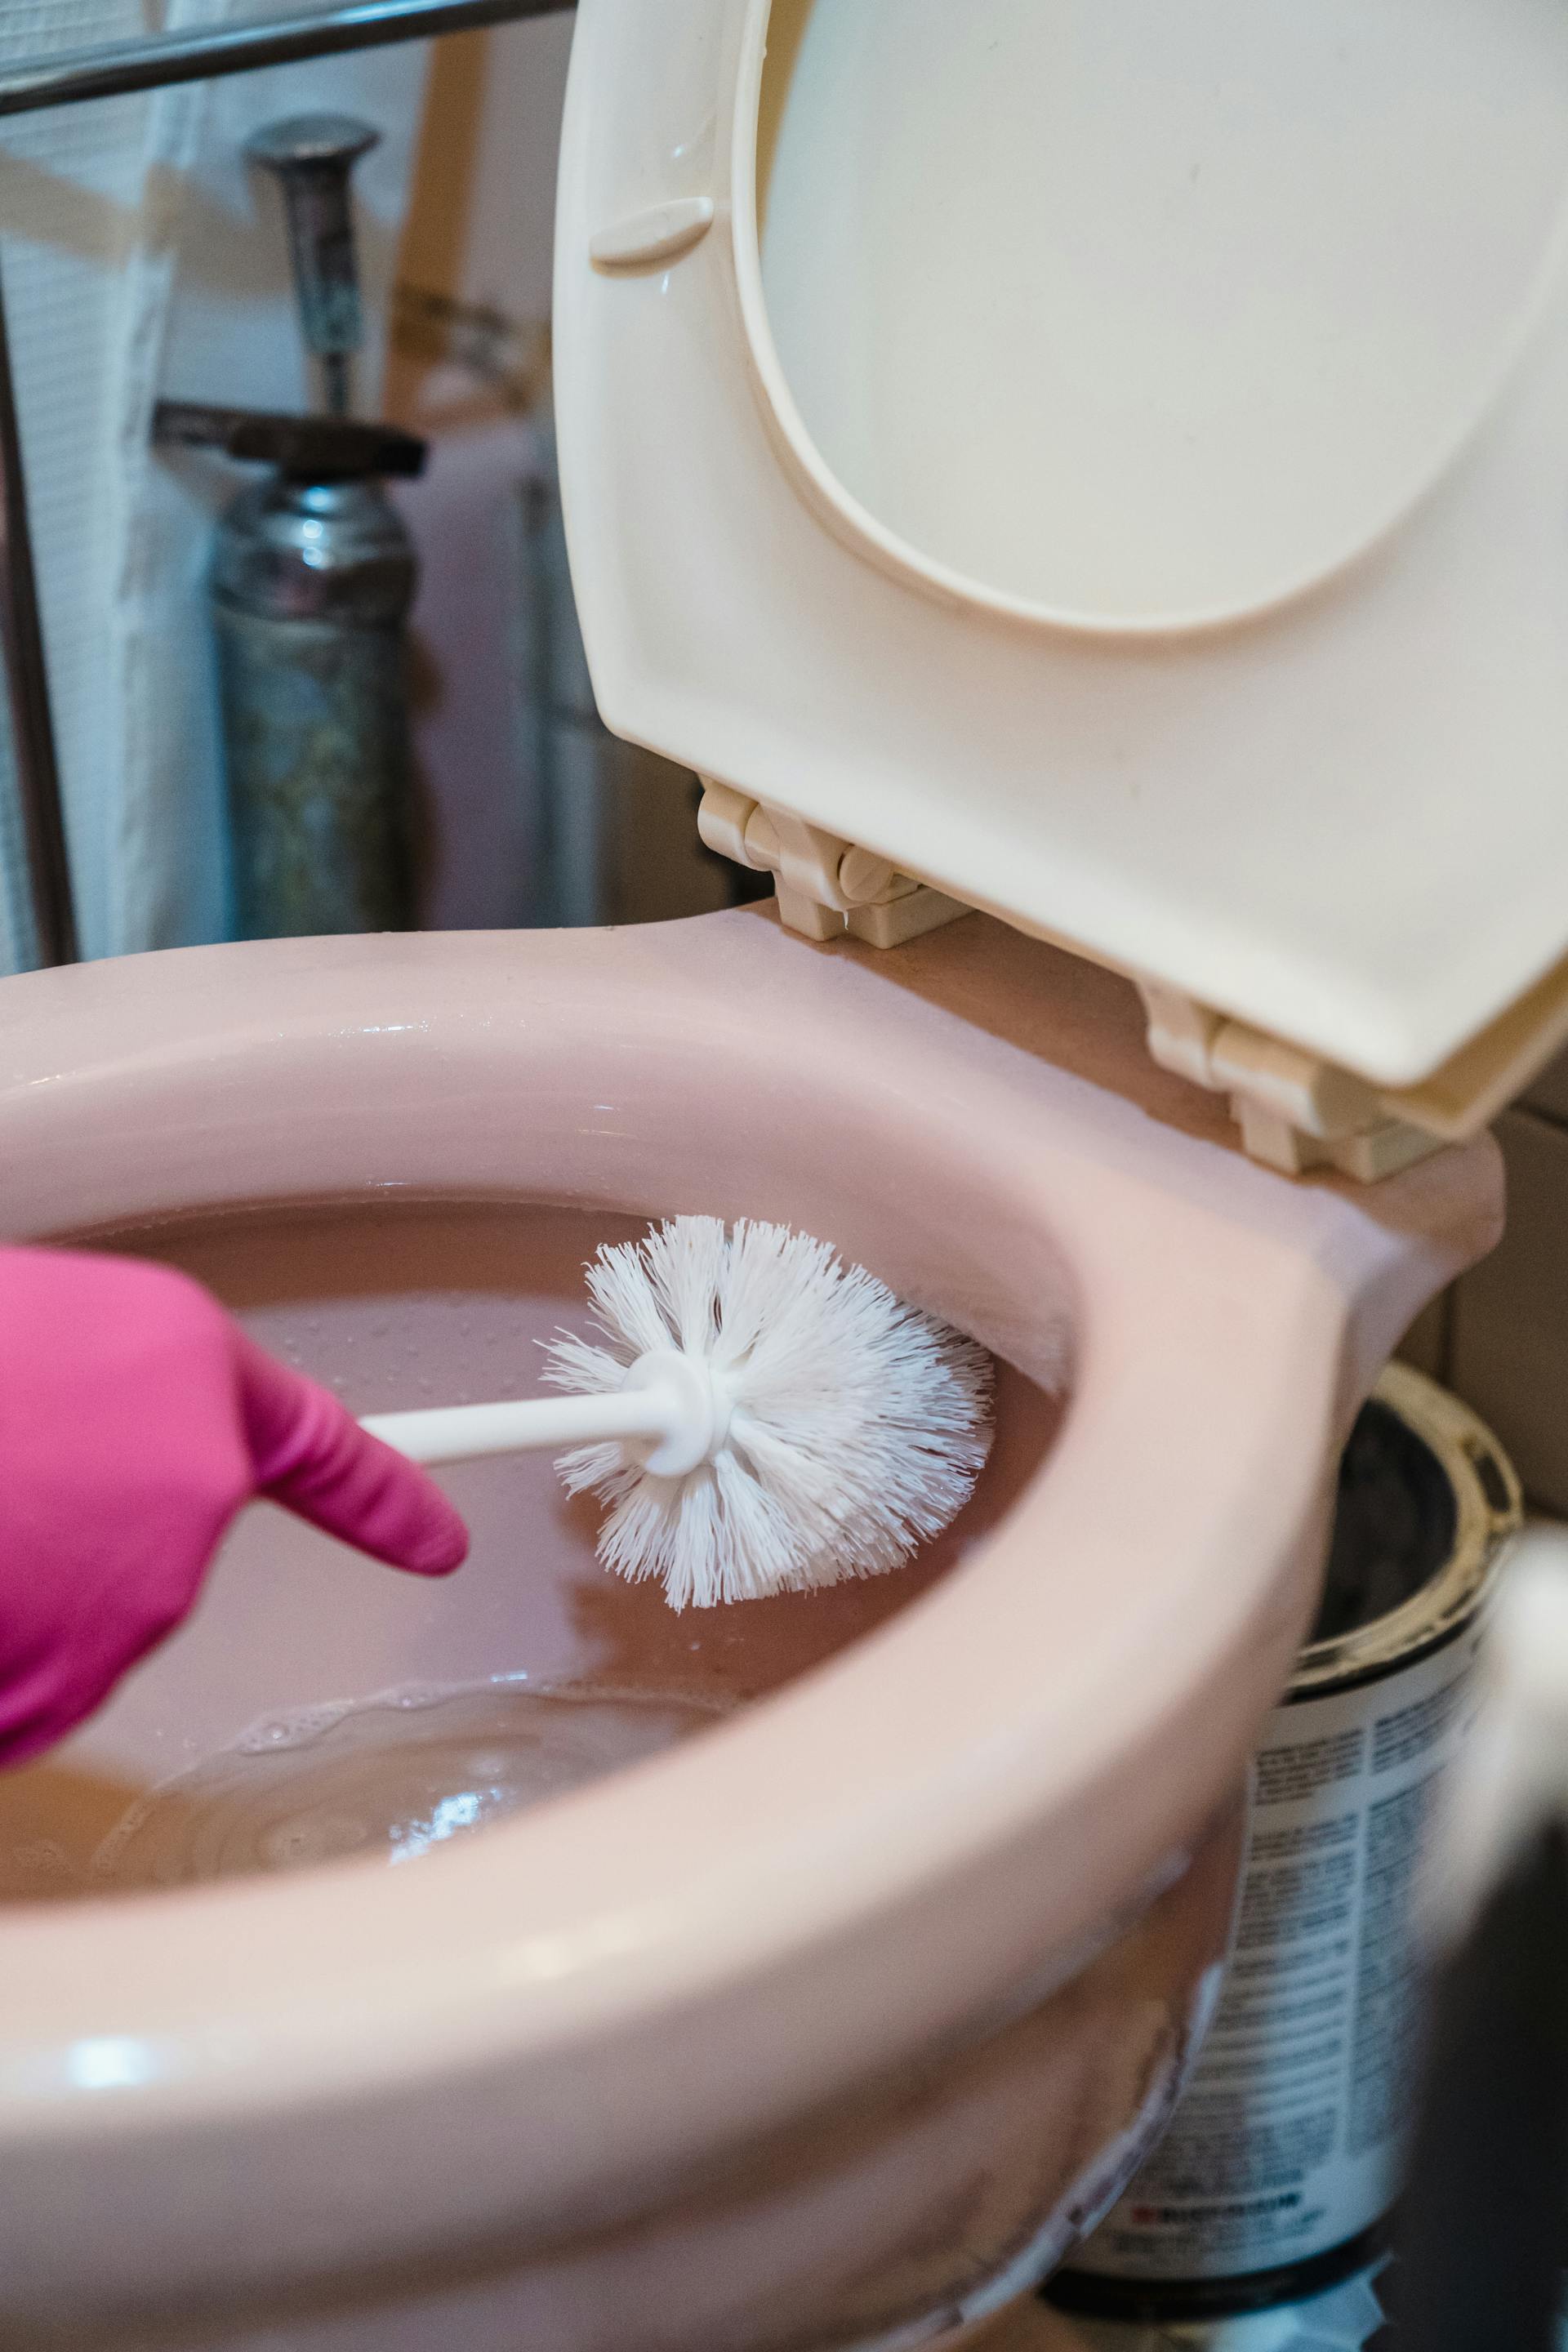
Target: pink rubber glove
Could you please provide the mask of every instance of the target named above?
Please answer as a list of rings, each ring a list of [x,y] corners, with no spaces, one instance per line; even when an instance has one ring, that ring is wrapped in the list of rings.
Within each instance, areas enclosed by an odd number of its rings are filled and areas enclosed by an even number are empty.
[[[391,1565],[435,1576],[457,1568],[468,1549],[465,1528],[437,1486],[403,1457],[366,1434],[330,1392],[285,1368],[247,1339],[206,1291],[183,1276],[138,1261],[49,1250],[0,1249],[0,1767],[19,1763],[64,1736],[103,1700],[121,1675],[184,1620],[225,1530],[244,1502],[260,1494]]]

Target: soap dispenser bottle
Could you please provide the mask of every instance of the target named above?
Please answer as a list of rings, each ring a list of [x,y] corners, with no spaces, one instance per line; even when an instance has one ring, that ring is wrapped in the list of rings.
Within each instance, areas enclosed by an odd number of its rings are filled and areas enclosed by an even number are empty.
[[[352,366],[364,337],[350,198],[351,172],[379,134],[353,119],[318,113],[270,124],[247,143],[249,159],[282,188],[302,336],[318,376],[319,414],[297,415],[163,401],[154,415],[158,444],[208,449],[268,470],[230,505],[218,525],[209,582],[226,776],[234,935],[258,938],[407,928],[414,920],[413,782],[405,631],[418,574],[413,546],[382,480],[422,471],[426,445],[396,428],[352,417]]]
[[[226,772],[235,935],[259,938],[406,928],[414,920],[413,795],[405,627],[418,574],[409,535],[381,485],[384,477],[417,475],[426,458],[423,442],[395,428],[336,418],[282,415],[161,403],[155,428],[161,444],[206,447],[268,469],[227,508],[216,532],[209,582]]]

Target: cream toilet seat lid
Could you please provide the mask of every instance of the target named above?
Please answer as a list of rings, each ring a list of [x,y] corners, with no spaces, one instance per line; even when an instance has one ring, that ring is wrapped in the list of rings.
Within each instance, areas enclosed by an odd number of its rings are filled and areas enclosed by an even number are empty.
[[[1097,635],[1176,636],[1253,619],[1302,596],[1369,551],[1450,471],[1520,362],[1562,280],[1568,221],[1562,39],[1540,40],[1539,7],[1484,12],[1471,0],[1392,0],[1373,14],[1347,0],[1311,11],[1238,1],[979,0],[957,12],[942,0],[752,0],[739,70],[734,151],[735,268],[761,391],[796,465],[848,529],[907,579],[1017,618]]]
[[[1075,0],[674,0],[655,16],[631,0],[584,0],[568,109],[558,221],[557,406],[573,566],[597,694],[615,728],[946,890],[1395,1088],[1424,1082],[1557,965],[1568,949],[1568,667],[1559,657],[1568,610],[1568,290],[1563,228],[1568,152],[1568,23],[1539,0],[1301,11],[1220,0],[1118,14]],[[773,158],[765,266],[755,229],[759,107]]]

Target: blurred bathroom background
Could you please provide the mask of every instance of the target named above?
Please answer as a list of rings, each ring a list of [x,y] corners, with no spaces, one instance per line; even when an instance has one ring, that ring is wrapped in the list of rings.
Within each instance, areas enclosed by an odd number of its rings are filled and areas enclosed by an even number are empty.
[[[757,880],[710,856],[697,840],[695,780],[609,737],[597,719],[574,615],[552,461],[549,309],[557,137],[574,20],[566,11],[496,28],[69,108],[0,123],[0,241],[80,952],[92,957],[220,940],[234,929],[234,905],[207,582],[215,526],[242,478],[225,459],[154,446],[152,418],[159,398],[296,411],[314,390],[298,323],[279,188],[245,161],[246,140],[262,125],[301,110],[338,110],[376,126],[381,142],[357,167],[353,198],[368,339],[357,370],[356,405],[428,441],[426,473],[393,492],[416,542],[421,579],[413,617],[412,717],[419,817],[415,919],[432,929],[651,920],[705,911],[754,893]],[[1568,1514],[1568,1059],[1500,1122],[1513,1197],[1505,1245],[1425,1318],[1405,1351],[1470,1402],[1500,1433],[1539,1507]],[[0,0],[0,66],[163,30],[301,11],[299,0]],[[0,971],[37,962],[8,735],[0,706]]]
[[[610,739],[596,718],[573,611],[552,464],[549,312],[556,142],[574,18],[565,12],[505,26],[67,108],[0,124],[0,245],[79,948],[92,957],[223,939],[235,926],[207,580],[216,522],[246,478],[225,458],[153,446],[152,418],[159,398],[294,411],[311,404],[279,185],[246,162],[246,139],[279,117],[327,109],[361,118],[382,136],[355,171],[353,198],[368,341],[356,370],[356,412],[403,425],[429,442],[426,475],[394,491],[420,560],[411,660],[417,829],[416,920],[452,928],[658,919],[727,904],[747,879],[704,851],[695,835],[695,782]],[[301,11],[241,0],[0,0],[0,66],[156,32]],[[27,969],[38,959],[24,884],[16,796],[0,789],[0,970]]]

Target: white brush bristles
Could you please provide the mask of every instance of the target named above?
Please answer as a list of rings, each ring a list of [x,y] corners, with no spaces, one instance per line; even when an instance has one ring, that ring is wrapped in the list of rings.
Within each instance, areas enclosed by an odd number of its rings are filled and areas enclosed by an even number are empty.
[[[606,1246],[587,1271],[598,1344],[564,1334],[549,1344],[545,1381],[580,1393],[617,1391],[638,1356],[673,1347],[705,1362],[732,1405],[726,1437],[713,1458],[682,1478],[655,1476],[644,1467],[641,1445],[622,1440],[588,1445],[564,1455],[557,1466],[570,1492],[592,1489],[607,1507],[598,1549],[606,1566],[632,1580],[658,1578],[676,1610],[828,1585],[889,1571],[951,1522],[971,1491],[989,1449],[991,1365],[984,1349],[901,1301],[865,1269],[845,1266],[829,1246],[777,1224],[687,1216],[666,1223],[640,1244]]]

